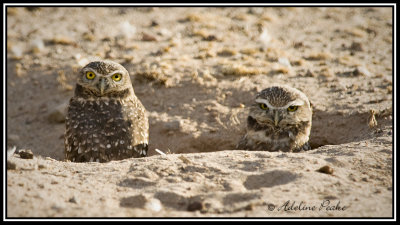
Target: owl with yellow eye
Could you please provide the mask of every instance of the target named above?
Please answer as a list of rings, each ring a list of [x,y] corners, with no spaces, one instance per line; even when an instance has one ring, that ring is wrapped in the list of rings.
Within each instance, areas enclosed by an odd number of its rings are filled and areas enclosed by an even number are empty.
[[[66,119],[65,142],[65,159],[75,162],[107,162],[113,160],[120,160],[133,157],[142,157],[147,155],[148,146],[149,130],[148,120],[145,109],[141,102],[137,97],[134,92],[128,71],[120,64],[110,61],[96,61],[88,64],[78,73],[74,96],[70,100]]]
[[[265,89],[256,95],[255,99],[250,107],[247,119],[247,128],[246,133],[237,145],[237,149],[246,150],[277,151],[290,152],[296,152],[310,150],[309,137],[311,131],[312,119],[312,107],[310,101],[304,93],[297,89],[283,85],[281,86],[273,86]]]

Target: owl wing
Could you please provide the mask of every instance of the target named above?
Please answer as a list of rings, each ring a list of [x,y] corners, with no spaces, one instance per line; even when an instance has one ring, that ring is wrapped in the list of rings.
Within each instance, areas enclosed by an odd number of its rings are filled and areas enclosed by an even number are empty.
[[[64,137],[65,139],[65,159],[73,161],[80,161],[81,155],[85,150],[86,144],[86,140],[82,145],[81,139],[87,140],[86,135],[83,131],[84,125],[79,123],[81,122],[79,117],[81,113],[80,108],[82,108],[78,106],[82,103],[71,97],[67,111],[66,124],[66,128]]]
[[[148,149],[149,131],[149,127],[148,118],[146,114],[146,111],[139,99],[135,98],[134,100],[128,102],[128,107],[126,107],[126,118],[132,126],[131,127],[131,134],[132,144],[134,151],[138,153],[142,157],[146,156]]]

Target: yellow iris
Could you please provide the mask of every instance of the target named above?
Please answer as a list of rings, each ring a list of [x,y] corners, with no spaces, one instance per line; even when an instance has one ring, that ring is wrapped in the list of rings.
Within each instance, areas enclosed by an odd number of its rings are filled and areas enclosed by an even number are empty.
[[[112,78],[114,81],[120,81],[122,79],[122,75],[118,73],[117,73],[113,75]]]
[[[96,75],[95,74],[94,72],[89,71],[87,72],[86,73],[86,78],[90,80],[94,79]]]
[[[298,108],[298,106],[289,106],[287,110],[290,112],[293,112],[297,110]]]
[[[261,102],[260,107],[261,109],[266,110],[268,109],[268,106],[266,104],[262,103]]]

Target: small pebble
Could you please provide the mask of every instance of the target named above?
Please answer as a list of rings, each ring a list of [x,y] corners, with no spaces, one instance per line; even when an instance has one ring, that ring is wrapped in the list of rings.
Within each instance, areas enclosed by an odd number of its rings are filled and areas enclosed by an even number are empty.
[[[307,77],[316,77],[316,75],[312,72],[309,70],[308,69],[304,76]]]
[[[349,48],[350,50],[357,51],[363,51],[362,44],[358,42],[353,42]]]
[[[142,41],[150,41],[148,42],[153,41],[157,41],[156,37],[153,36],[149,34],[145,33],[143,33],[142,37]]]
[[[31,41],[32,51],[36,53],[43,51],[45,48],[43,40],[40,38],[36,38],[38,39],[35,39]]]
[[[246,12],[249,14],[258,15],[256,16],[262,15],[263,11],[263,8],[252,7]]]
[[[157,21],[152,20],[150,25],[151,27],[158,26],[160,25],[156,22]]]
[[[153,198],[151,199],[149,199],[146,203],[144,207],[144,208],[149,209],[155,212],[158,212],[163,208],[161,203],[160,200]]]
[[[55,204],[51,206],[51,209],[56,211],[59,212],[63,210],[63,207],[62,207],[58,205],[55,205]]]
[[[235,50],[231,49],[223,49],[217,53],[218,55],[219,56],[228,57],[236,55],[237,53]]]
[[[33,159],[33,153],[30,149],[24,150],[26,149],[22,149],[18,151],[18,153],[20,156],[20,158],[25,159]]]
[[[196,201],[191,203],[190,203],[187,208],[187,210],[192,212],[193,211],[203,210],[204,208],[204,204],[202,202]]]
[[[338,197],[333,195],[328,195],[323,198],[326,200],[333,200],[338,199]]]
[[[299,48],[304,46],[303,42],[295,42],[293,45],[294,48]]]
[[[73,197],[71,197],[68,201],[68,202],[77,204],[77,201],[74,195]]]
[[[268,46],[269,45],[271,40],[272,40],[272,38],[268,32],[268,30],[264,28],[262,32],[259,37],[260,41],[266,46]]]
[[[327,166],[324,166],[317,170],[318,172],[328,174],[333,174],[334,171],[333,170],[330,166],[326,165]]]
[[[279,59],[278,57],[278,62],[282,65],[286,66],[287,67],[291,67],[291,65],[289,61],[286,57],[280,57]]]
[[[251,203],[247,205],[244,209],[248,211],[250,211],[254,209],[254,205],[255,204]]]
[[[76,46],[77,44],[72,38],[65,36],[58,36],[54,37],[48,41],[50,44],[59,45],[72,45]]]
[[[205,41],[216,41],[217,39],[218,38],[214,35],[209,35],[205,37],[204,36],[202,40]]]
[[[357,68],[360,73],[365,76],[370,77],[372,76],[371,72],[365,67],[361,67],[363,66]]]
[[[39,164],[38,167],[40,169],[45,169],[47,167],[45,165],[41,164]]]

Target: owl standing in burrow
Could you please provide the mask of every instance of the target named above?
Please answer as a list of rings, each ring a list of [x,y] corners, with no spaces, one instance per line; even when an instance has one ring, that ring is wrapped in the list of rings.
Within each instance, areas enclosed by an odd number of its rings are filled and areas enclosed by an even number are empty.
[[[110,61],[97,61],[87,64],[79,73],[75,90],[75,94],[71,99],[68,108],[66,120],[65,143],[65,155],[66,159],[74,162],[107,162],[113,160],[120,160],[133,157],[143,157],[147,155],[148,146],[149,130],[148,120],[145,108],[135,94],[131,82],[128,71],[120,64]]]
[[[256,95],[255,99],[250,108],[247,120],[247,128],[246,133],[237,145],[237,149],[248,150],[279,151],[288,152],[298,152],[304,150],[310,150],[309,138],[312,122],[312,109],[310,101],[304,93],[293,87],[283,86],[273,86],[265,89]]]

